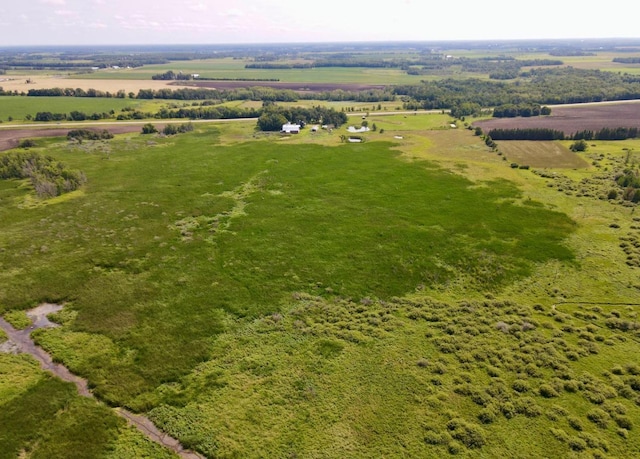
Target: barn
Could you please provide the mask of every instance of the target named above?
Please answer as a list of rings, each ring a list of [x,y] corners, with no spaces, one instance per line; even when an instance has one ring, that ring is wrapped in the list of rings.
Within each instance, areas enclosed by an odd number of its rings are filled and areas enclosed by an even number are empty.
[[[300,131],[301,126],[298,124],[287,123],[282,126],[282,128],[281,132],[289,134],[298,134]]]

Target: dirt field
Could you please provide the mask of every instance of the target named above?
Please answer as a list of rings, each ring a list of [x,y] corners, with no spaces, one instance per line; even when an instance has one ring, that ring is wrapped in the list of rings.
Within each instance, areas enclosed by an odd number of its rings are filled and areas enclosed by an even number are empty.
[[[579,156],[558,142],[546,141],[500,141],[499,144],[500,149],[508,159],[512,163],[538,168],[564,168],[575,169],[589,167],[588,163]]]
[[[293,83],[266,81],[199,81],[197,82],[189,82],[187,86],[215,89],[231,89],[251,87],[257,86],[274,88],[275,89],[286,89],[303,92],[308,91],[318,92],[319,91],[329,91],[339,89],[347,91],[361,91],[375,89],[383,89],[384,85],[350,84],[328,83]]]
[[[167,88],[171,82],[158,80],[142,80],[78,79],[68,78],[61,75],[54,76],[48,75],[41,75],[31,76],[27,75],[17,76],[12,75],[0,77],[0,86],[6,91],[11,91],[26,92],[31,89],[70,88],[80,88],[84,90],[93,89],[115,93],[121,90],[137,93],[140,89],[152,89],[156,90],[160,89]],[[30,80],[29,84],[26,80]]]
[[[640,101],[627,101],[629,102],[607,103],[581,104],[566,106],[553,106],[551,116],[545,116],[525,118],[497,118],[489,120],[473,122],[473,126],[479,126],[485,131],[498,128],[504,129],[521,128],[548,128],[561,131],[568,135],[583,130],[591,130],[595,131],[607,127],[611,128],[622,127],[640,127]]]

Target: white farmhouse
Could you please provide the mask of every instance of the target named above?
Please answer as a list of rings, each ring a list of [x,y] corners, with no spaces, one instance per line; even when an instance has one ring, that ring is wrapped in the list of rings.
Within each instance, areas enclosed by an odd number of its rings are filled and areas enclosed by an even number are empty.
[[[299,124],[287,123],[282,126],[282,128],[281,132],[289,134],[298,134],[300,131],[301,126]]]

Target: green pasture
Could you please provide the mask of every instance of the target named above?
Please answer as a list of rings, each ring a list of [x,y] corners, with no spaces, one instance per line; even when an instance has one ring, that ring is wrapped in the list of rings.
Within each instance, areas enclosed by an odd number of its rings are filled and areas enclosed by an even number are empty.
[[[97,71],[93,73],[72,75],[75,79],[150,79],[153,75],[163,73],[169,70],[191,74],[197,73],[204,78],[235,79],[241,78],[269,80],[276,79],[281,82],[292,83],[347,83],[384,85],[420,83],[420,76],[412,76],[399,69],[356,68],[323,68],[301,69],[245,69],[245,65],[250,61],[227,59],[212,59],[197,61],[176,61],[169,64],[151,65],[133,69],[112,69]]]
[[[161,105],[158,101],[142,101],[133,99],[103,98],[59,97],[33,97],[11,96],[0,96],[0,120],[7,122],[10,116],[15,121],[23,121],[27,115],[35,116],[37,112],[66,113],[73,111],[80,111],[89,115],[95,113],[107,113],[113,110],[117,113],[123,109],[129,107],[146,111],[151,111]]]
[[[18,323],[21,311],[44,301],[65,303],[65,309],[55,317],[62,327],[34,332],[35,340],[77,374],[87,377],[97,397],[105,403],[148,413],[158,426],[207,457],[497,457],[632,457],[640,454],[638,394],[640,363],[634,351],[639,338],[632,306],[589,304],[593,302],[640,303],[636,268],[626,263],[620,239],[640,236],[632,208],[599,197],[613,185],[601,176],[617,167],[634,143],[601,143],[581,156],[589,167],[551,170],[547,176],[512,167],[463,126],[452,128],[447,114],[374,116],[366,119],[379,128],[358,145],[339,142],[346,129],[288,136],[257,132],[252,122],[196,126],[195,132],[169,137],[128,134],[109,141],[70,143],[63,139],[43,139],[35,149],[87,174],[83,189],[50,201],[37,201],[27,181],[0,181],[0,313]],[[38,439],[52,451],[84,427],[71,427],[74,419],[84,419],[96,433],[86,457],[129,457],[138,440],[101,406],[77,400],[62,383],[46,379],[30,361],[0,354],[0,430],[17,420],[0,442],[11,455]],[[58,399],[72,407],[54,425],[51,436],[43,440],[43,419],[59,409]],[[50,392],[52,401],[29,418],[29,408]],[[357,126],[361,115],[349,119]]]

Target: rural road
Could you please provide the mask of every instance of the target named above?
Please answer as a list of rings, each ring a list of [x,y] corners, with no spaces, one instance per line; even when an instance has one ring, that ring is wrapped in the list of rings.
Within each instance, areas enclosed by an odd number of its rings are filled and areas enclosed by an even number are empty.
[[[159,120],[155,119],[131,121],[107,121],[73,122],[44,123],[0,124],[0,130],[43,128],[51,129],[60,128],[76,128],[88,126],[113,127],[116,126],[141,126],[149,123],[156,124],[172,124],[189,122],[194,123],[210,123],[247,122],[257,122],[258,118],[233,118],[228,119],[193,120],[187,119],[163,119]],[[413,115],[420,115],[437,113],[441,113],[441,110],[422,110],[418,111],[408,111],[354,112],[347,113],[347,117],[362,117],[364,113],[369,113],[369,116]]]

